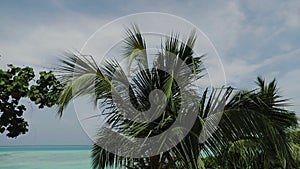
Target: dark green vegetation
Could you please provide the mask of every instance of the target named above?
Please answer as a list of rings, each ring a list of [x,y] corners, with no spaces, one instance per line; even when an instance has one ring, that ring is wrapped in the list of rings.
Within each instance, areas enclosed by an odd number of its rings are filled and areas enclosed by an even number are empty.
[[[7,133],[6,135],[9,137],[14,138],[22,134],[25,134],[28,130],[28,123],[23,117],[23,113],[27,110],[24,104],[20,103],[21,99],[28,98],[38,106],[38,108],[51,107],[56,104],[58,98],[61,91],[62,91],[63,87],[53,74],[50,72],[44,72],[46,71],[39,72],[39,79],[34,80],[35,75],[33,69],[29,67],[22,68],[18,67],[14,67],[13,65],[8,65],[9,69],[5,71],[0,69],[0,129],[0,133]]]
[[[291,153],[291,157],[283,161],[271,150],[267,150],[255,146],[259,146],[255,142],[247,140],[239,140],[234,143],[232,142],[228,143],[229,148],[219,155],[215,157],[208,157],[203,160],[205,164],[206,168],[217,169],[245,168],[274,169],[292,168],[299,169],[300,167],[300,129],[296,130],[293,130],[288,133],[288,145]]]
[[[184,139],[172,148],[155,156],[142,158],[133,158],[117,156],[95,144],[92,152],[93,168],[103,168],[110,166],[118,168],[121,166],[132,169],[138,168],[147,169],[155,169],[180,168],[185,169],[212,168],[229,169],[234,168],[238,169],[281,168],[291,169],[300,167],[299,154],[299,131],[294,130],[298,127],[295,113],[287,110],[288,101],[280,96],[279,97],[275,79],[268,84],[261,78],[256,79],[257,88],[249,91],[241,91],[226,87],[219,89],[199,91],[191,85],[196,80],[201,79],[203,74],[202,57],[195,57],[192,49],[196,38],[193,32],[184,44],[178,41],[178,36],[173,34],[163,42],[151,68],[147,59],[146,42],[136,26],[127,30],[127,37],[124,41],[124,57],[128,59],[128,67],[132,69],[132,63],[136,64],[138,71],[132,74],[128,81],[125,72],[116,60],[107,60],[105,65],[99,67],[93,59],[80,55],[70,54],[63,60],[61,69],[65,87],[59,100],[60,114],[71,99],[85,95],[91,95],[105,107],[102,115],[106,117],[106,124],[116,132],[129,137],[139,137],[145,138],[162,133],[173,124],[179,113],[183,90],[194,103],[199,105],[197,112],[197,118],[192,128]],[[148,98],[149,93],[155,89],[159,89],[165,93],[167,105],[161,116],[151,122],[140,123],[129,120],[123,114],[126,108],[114,104],[112,95],[117,94],[120,102],[125,104],[129,102],[138,110],[148,110],[150,102]],[[223,106],[224,113],[217,129],[208,140],[203,143],[198,142],[202,128],[208,127],[204,120],[209,118],[209,110],[218,113]],[[122,87],[128,85],[129,93],[126,97],[112,89]],[[99,142],[106,141],[107,144],[114,144],[114,140],[109,141],[105,140],[106,135],[99,132]],[[174,73],[168,73],[160,71],[162,67],[171,69]],[[112,83],[116,73],[121,84]],[[221,102],[216,102],[215,98],[223,98]],[[182,60],[187,67],[183,66],[178,60]],[[182,79],[176,82],[175,79]]]

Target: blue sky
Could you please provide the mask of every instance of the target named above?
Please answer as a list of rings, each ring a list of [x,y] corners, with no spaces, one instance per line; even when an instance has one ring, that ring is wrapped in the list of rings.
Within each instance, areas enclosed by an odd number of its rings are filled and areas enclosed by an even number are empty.
[[[227,84],[240,88],[255,88],[254,81],[258,75],[270,80],[276,77],[280,90],[280,94],[292,99],[291,101],[294,106],[289,108],[297,112],[297,116],[300,117],[300,93],[297,85],[300,81],[300,1],[293,1],[267,0],[263,2],[258,0],[246,1],[186,1],[108,1],[51,0],[47,1],[29,0],[18,1],[1,1],[0,6],[0,69],[6,69],[6,64],[11,63],[19,66],[28,65],[38,70],[54,67],[57,63],[57,59],[67,50],[79,50],[90,35],[106,23],[123,16],[140,12],[160,12],[169,13],[187,19],[203,31],[210,39],[218,51],[225,69]],[[89,144],[90,140],[81,128],[72,105],[68,107],[62,119],[57,118],[55,109],[37,110],[36,106],[25,103],[29,105],[25,117],[29,120],[30,130],[27,134],[16,139],[9,139],[0,135],[0,145],[21,144]]]

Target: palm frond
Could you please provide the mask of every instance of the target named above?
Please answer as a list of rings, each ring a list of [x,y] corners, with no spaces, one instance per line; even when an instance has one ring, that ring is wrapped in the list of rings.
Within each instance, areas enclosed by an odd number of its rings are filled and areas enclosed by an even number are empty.
[[[146,44],[144,39],[137,25],[132,25],[132,28],[130,29],[126,29],[126,36],[124,40],[124,56],[128,58],[128,71],[130,71],[131,67],[132,64],[134,60],[139,59],[141,60],[144,67],[144,68],[148,68],[148,61],[146,49]]]
[[[83,55],[79,54],[78,55],[69,53],[66,52],[65,59],[61,60],[62,64],[57,71],[59,74],[59,79],[64,83],[65,87],[58,99],[59,107],[58,112],[61,116],[63,111],[70,102],[73,99],[77,97],[87,95],[95,97],[93,100],[96,100],[96,93],[98,97],[100,95],[105,95],[105,93],[109,93],[111,89],[111,83],[109,79],[105,76],[97,65],[94,59],[90,56]]]
[[[285,166],[286,160],[291,159],[290,147],[288,143],[288,136],[286,132],[287,128],[295,126],[297,122],[294,114],[289,112],[283,108],[278,106],[274,103],[282,102],[284,104],[282,100],[277,94],[277,89],[274,81],[270,82],[267,86],[265,82],[259,77],[258,82],[260,89],[251,91],[237,92],[226,105],[225,109],[224,116],[219,125],[219,128],[212,140],[218,144],[221,148],[217,148],[216,150],[227,149],[227,142],[234,142],[245,139],[256,140],[256,144],[259,144],[260,150],[260,156],[273,153],[281,164]],[[265,164],[271,165],[271,161],[264,161]],[[248,147],[250,152],[252,151],[251,147]],[[269,160],[271,158],[265,158],[265,160]],[[257,146],[253,147],[257,149]]]

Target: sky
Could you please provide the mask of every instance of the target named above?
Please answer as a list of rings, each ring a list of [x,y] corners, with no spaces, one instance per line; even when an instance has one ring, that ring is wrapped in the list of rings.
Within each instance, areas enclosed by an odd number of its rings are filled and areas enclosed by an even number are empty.
[[[68,0],[51,0],[47,1],[31,0],[20,0],[16,1],[0,1],[0,69],[7,69],[6,65],[11,63],[18,66],[32,66],[36,71],[54,68],[58,63],[58,59],[62,56],[64,51],[71,51],[80,50],[88,38],[98,29],[111,21],[130,14],[145,12],[159,12],[171,14],[186,19],[204,32],[214,45],[220,56],[226,76],[226,83],[240,89],[252,89],[256,87],[254,82],[257,76],[262,76],[268,81],[277,78],[280,94],[291,99],[292,106],[287,108],[296,112],[298,118],[300,118],[300,93],[297,85],[300,81],[300,1],[267,0],[263,1],[255,0],[244,1],[240,0],[226,1],[181,1],[177,0],[153,1],[130,0],[126,1],[90,1]],[[55,108],[39,110],[33,105],[24,100],[27,107],[25,117],[29,122],[29,132],[25,135],[20,136],[16,139],[9,139],[2,135],[0,137],[0,145],[73,145],[90,144],[91,140],[81,127],[74,109],[74,105],[70,104],[61,119],[57,117]]]

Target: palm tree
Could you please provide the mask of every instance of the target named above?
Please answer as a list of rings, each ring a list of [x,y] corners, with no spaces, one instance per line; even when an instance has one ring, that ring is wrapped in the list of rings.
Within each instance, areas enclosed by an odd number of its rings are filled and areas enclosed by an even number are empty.
[[[224,143],[223,148],[219,148],[216,150],[221,150],[221,154],[217,155],[219,164],[222,164],[229,168],[296,168],[300,166],[294,155],[296,149],[291,140],[295,139],[295,135],[290,134],[293,129],[297,127],[297,120],[295,114],[285,109],[287,105],[287,100],[278,95],[278,90],[275,79],[266,85],[262,78],[258,78],[256,83],[259,87],[258,89],[250,91],[242,91],[238,92],[227,102],[224,115],[219,126],[219,130],[215,134],[219,137],[225,133],[230,133],[223,138],[221,145]],[[218,142],[218,140],[214,140],[213,141]]]
[[[118,167],[152,169],[185,168],[197,169],[205,166],[200,158],[206,157],[217,158],[217,162],[228,168],[249,168],[266,167],[278,164],[284,168],[291,168],[295,166],[289,141],[289,129],[296,126],[297,121],[294,113],[286,110],[286,100],[277,95],[276,80],[266,85],[263,79],[258,78],[259,89],[248,91],[237,91],[230,87],[223,87],[219,89],[206,89],[202,91],[194,84],[204,76],[204,69],[202,62],[203,56],[194,57],[193,47],[196,40],[195,32],[191,32],[186,42],[180,42],[178,34],[173,34],[165,40],[152,63],[150,63],[145,40],[135,24],[131,29],[126,29],[127,37],[124,41],[124,57],[128,59],[127,67],[130,77],[126,77],[126,71],[115,59],[107,60],[103,66],[99,66],[92,57],[79,54],[67,54],[65,58],[61,60],[60,75],[65,87],[59,99],[59,114],[61,115],[68,103],[74,98],[86,95],[93,96],[95,103],[100,102],[103,110],[101,115],[105,117],[106,129],[99,131],[98,143],[94,145],[92,152],[93,168]],[[159,144],[172,143],[171,147],[164,151],[160,148],[156,149],[148,143],[152,150],[143,149],[145,157],[138,157],[126,156],[126,152],[131,155],[141,153],[141,149],[127,145],[138,144],[131,138],[141,138],[150,139],[158,135]],[[182,125],[188,123],[183,118],[194,113],[194,120],[187,133],[184,125],[175,129],[171,138],[164,134],[179,118]],[[122,142],[124,156],[119,155],[120,148],[110,152],[106,149],[120,144],[106,139],[108,137]],[[220,120],[217,118],[219,113],[224,113],[218,128],[211,126]],[[154,111],[148,111],[153,103],[159,108]],[[156,151],[158,152],[147,157],[147,151]],[[148,121],[139,121],[146,117],[155,117]],[[164,95],[158,92],[154,93],[150,92],[159,89]],[[118,133],[118,137],[113,137],[114,133]],[[149,112],[147,113],[133,113],[131,112]],[[206,142],[199,142],[202,138]],[[216,130],[212,133],[210,129]]]

